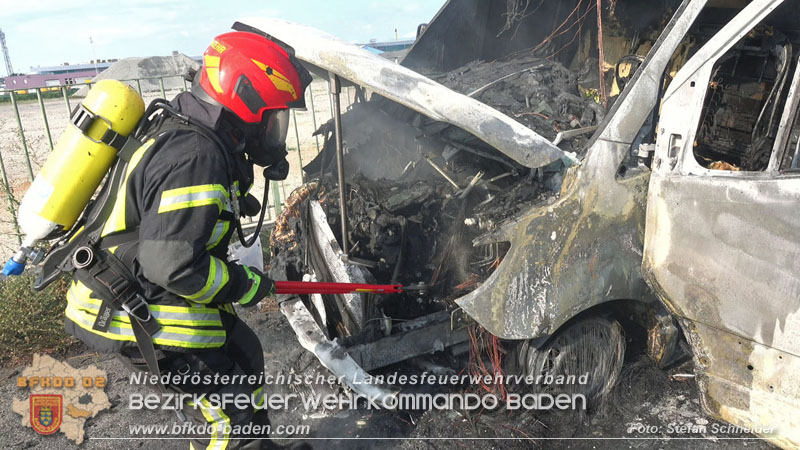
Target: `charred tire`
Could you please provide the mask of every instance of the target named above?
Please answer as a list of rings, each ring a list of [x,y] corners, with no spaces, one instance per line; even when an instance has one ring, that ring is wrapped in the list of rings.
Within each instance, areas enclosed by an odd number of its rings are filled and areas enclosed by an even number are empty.
[[[534,377],[534,383],[529,385],[537,392],[553,394],[584,394],[588,408],[596,407],[614,386],[620,373],[624,358],[626,345],[623,327],[617,321],[599,317],[594,317],[580,320],[559,331],[540,348],[533,347],[530,341],[526,341],[517,347],[516,362],[524,375]],[[568,376],[578,376],[589,373],[587,384],[564,384],[546,383],[549,375],[555,380],[559,375]]]

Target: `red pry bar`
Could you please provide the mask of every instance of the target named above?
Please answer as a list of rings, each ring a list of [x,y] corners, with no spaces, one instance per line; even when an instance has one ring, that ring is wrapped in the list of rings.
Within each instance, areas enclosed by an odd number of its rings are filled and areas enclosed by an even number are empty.
[[[349,283],[308,282],[282,281],[275,281],[276,289],[276,294],[334,294],[357,293],[390,294],[403,292],[402,285],[384,285]]]

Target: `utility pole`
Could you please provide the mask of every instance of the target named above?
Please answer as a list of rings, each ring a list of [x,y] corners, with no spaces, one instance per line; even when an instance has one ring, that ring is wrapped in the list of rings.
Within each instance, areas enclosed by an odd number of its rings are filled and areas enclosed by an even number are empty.
[[[4,56],[6,70],[7,72],[7,76],[11,76],[14,72],[12,66],[9,53],[6,42],[5,35],[0,28],[0,46],[2,47],[2,51]]]
[[[93,43],[93,40],[91,36],[89,37],[90,45],[92,50],[94,67],[95,69],[95,75],[96,77],[99,73],[97,65],[97,59]]]

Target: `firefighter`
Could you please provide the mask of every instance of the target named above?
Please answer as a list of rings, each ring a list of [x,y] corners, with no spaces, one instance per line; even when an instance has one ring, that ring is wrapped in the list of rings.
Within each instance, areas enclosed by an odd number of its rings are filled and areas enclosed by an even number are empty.
[[[255,268],[238,265],[227,260],[228,245],[242,211],[253,216],[259,209],[258,201],[245,193],[254,182],[254,165],[266,167],[265,176],[284,180],[288,171],[285,147],[289,108],[304,106],[303,94],[312,77],[296,60],[291,49],[265,35],[238,31],[217,36],[205,52],[202,66],[194,76],[191,91],[178,94],[167,107],[175,113],[153,123],[148,139],[130,157],[111,212],[101,229],[105,247],[130,272],[141,295],[127,297],[121,309],[107,307],[88,275],[76,276],[68,292],[66,315],[67,330],[96,351],[116,352],[127,366],[140,370],[155,370],[148,362],[148,346],[153,349],[155,366],[162,374],[180,375],[178,383],[162,386],[168,392],[206,394],[206,399],[185,405],[184,412],[195,424],[210,424],[211,434],[190,440],[192,449],[281,448],[262,436],[231,435],[237,424],[269,424],[263,404],[264,385],[220,382],[218,375],[260,375],[264,369],[263,351],[257,335],[236,315],[235,304],[248,308],[274,293],[274,282]],[[248,394],[255,400],[244,410],[228,404],[222,409],[208,402],[209,394]],[[138,321],[156,324],[146,346],[137,330]],[[112,288],[121,281],[110,278],[102,280],[103,286]],[[89,274],[99,278],[107,275],[96,271]],[[310,448],[304,443],[295,448]]]

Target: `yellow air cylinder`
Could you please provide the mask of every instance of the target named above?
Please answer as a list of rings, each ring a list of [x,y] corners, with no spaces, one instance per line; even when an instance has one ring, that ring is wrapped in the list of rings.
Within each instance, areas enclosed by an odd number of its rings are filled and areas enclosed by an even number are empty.
[[[26,235],[25,243],[29,245],[38,240],[45,239],[54,231],[67,231],[72,227],[117,157],[117,149],[100,141],[109,128],[126,138],[134,129],[144,113],[144,102],[140,95],[130,87],[116,80],[101,80],[91,88],[82,105],[94,118],[85,133],[72,123],[65,130],[23,199],[19,212],[19,224]]]

